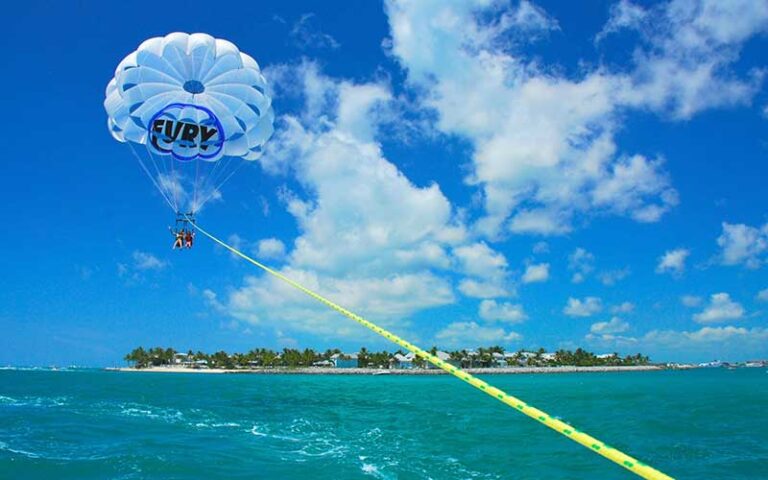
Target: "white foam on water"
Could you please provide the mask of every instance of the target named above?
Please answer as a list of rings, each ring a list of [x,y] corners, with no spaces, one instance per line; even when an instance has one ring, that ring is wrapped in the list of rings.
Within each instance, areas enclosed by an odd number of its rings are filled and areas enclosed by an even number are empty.
[[[194,424],[195,427],[200,428],[227,428],[242,427],[239,423],[232,422],[218,423],[211,423],[199,422]]]
[[[226,427],[238,427],[242,426],[238,423],[232,422],[228,422],[224,423],[215,423],[211,425],[211,426],[215,428]]]
[[[66,405],[69,399],[68,397],[27,397],[15,398],[7,396],[0,396],[0,406],[23,407],[39,407],[43,408],[63,406]]]
[[[118,404],[116,407],[120,409],[119,414],[123,416],[142,418],[146,418],[154,420],[160,420],[169,423],[176,423],[183,420],[184,416],[181,411],[173,409],[153,407],[139,404]]]
[[[37,453],[29,452],[24,450],[16,449],[11,448],[7,443],[0,441],[0,450],[6,451],[27,457],[28,458],[40,458],[40,455],[36,454]]]
[[[296,451],[299,455],[311,457],[323,457],[330,456],[336,458],[341,458],[347,450],[347,447],[343,445],[333,445],[334,441],[318,442],[312,442],[301,449]]]
[[[364,462],[368,458],[364,456],[360,456],[358,457],[361,462],[361,470],[365,475],[369,476],[383,480],[389,480],[397,477],[394,475],[389,475],[381,471],[375,464]]]
[[[262,425],[253,425],[250,431],[250,433],[256,436],[261,437],[266,437],[274,439],[289,441],[294,442],[298,442],[302,440],[292,437],[281,435],[269,433],[268,428]],[[267,431],[261,431],[265,429]]]

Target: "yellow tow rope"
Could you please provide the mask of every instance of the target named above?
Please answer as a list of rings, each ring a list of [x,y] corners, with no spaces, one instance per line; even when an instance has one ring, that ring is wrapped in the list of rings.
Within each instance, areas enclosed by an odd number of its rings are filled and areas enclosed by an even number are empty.
[[[638,460],[557,419],[511,395],[464,371],[444,361],[424,350],[312,291],[280,273],[253,259],[209,233],[194,222],[190,222],[193,227],[212,240],[236,255],[276,277],[336,311],[395,343],[472,386],[521,412],[529,417],[623,467],[640,477],[650,480],[673,480],[669,476]]]

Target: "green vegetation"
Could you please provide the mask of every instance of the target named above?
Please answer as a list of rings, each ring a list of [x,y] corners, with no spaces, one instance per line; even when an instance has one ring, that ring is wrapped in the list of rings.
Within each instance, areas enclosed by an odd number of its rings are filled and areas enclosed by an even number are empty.
[[[324,352],[307,349],[302,350],[286,348],[279,352],[263,348],[253,349],[246,353],[228,353],[221,350],[212,354],[190,351],[181,353],[172,348],[157,347],[146,350],[140,346],[125,356],[124,360],[139,368],[176,365],[194,368],[216,368],[221,369],[285,367],[292,368],[319,366],[334,366],[336,361],[339,365],[381,369],[403,367],[395,358],[396,354],[403,355],[407,352],[400,350],[391,353],[386,351],[372,352],[363,347],[355,354],[344,354],[340,349],[329,349]],[[548,354],[542,347],[536,351],[521,350],[507,353],[500,345],[469,350],[439,352],[436,346],[429,350],[432,355],[443,354],[443,359],[454,365],[464,368],[486,368],[516,366],[626,366],[649,365],[649,357],[639,354],[621,357],[617,353],[598,355],[580,348],[573,351],[563,349]],[[416,356],[405,368],[427,368],[427,361]]]

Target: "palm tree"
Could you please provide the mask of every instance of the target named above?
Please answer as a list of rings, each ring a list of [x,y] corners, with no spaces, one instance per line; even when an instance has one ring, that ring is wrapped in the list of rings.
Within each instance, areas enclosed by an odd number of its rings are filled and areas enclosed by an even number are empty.
[[[358,367],[365,367],[368,365],[369,361],[369,355],[367,350],[365,347],[361,347],[360,351],[358,353]]]

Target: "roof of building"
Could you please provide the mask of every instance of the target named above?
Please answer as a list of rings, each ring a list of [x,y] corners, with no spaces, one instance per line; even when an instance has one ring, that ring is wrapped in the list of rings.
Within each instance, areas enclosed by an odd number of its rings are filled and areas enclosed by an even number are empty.
[[[410,352],[404,355],[399,353],[398,353],[394,355],[394,359],[399,362],[412,362],[416,356],[412,353]]]

